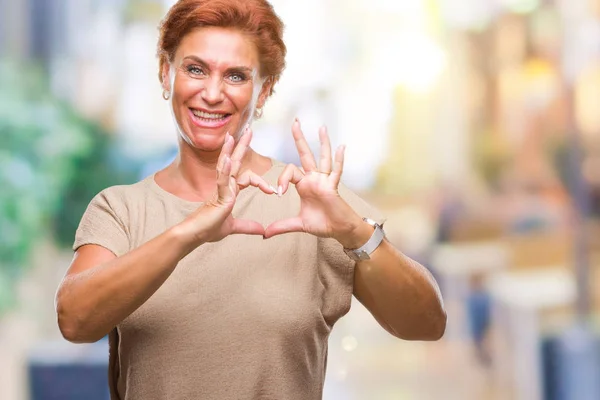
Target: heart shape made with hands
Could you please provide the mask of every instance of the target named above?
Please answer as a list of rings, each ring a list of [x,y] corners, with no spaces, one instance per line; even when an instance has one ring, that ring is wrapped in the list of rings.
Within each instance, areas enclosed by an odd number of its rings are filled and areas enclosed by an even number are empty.
[[[318,165],[300,127],[300,123],[297,118],[292,125],[292,131],[302,168],[292,164],[288,164],[278,178],[278,189],[273,188],[262,177],[251,171],[239,174],[242,159],[249,145],[252,135],[251,129],[247,128],[235,147],[233,139],[228,133],[217,164],[217,194],[216,203],[230,211],[225,221],[228,233],[261,234],[266,238],[290,232],[303,232],[322,237],[335,237],[346,233],[351,225],[352,217],[361,219],[339,195],[338,188],[343,170],[345,146],[339,146],[332,161],[330,138],[325,127],[319,129],[320,155]],[[294,184],[299,195],[301,203],[300,210],[297,216],[274,222],[265,228],[260,223],[251,220],[235,219],[230,214],[239,191],[249,186],[257,187],[266,194],[276,194],[280,196],[287,192],[290,183]]]

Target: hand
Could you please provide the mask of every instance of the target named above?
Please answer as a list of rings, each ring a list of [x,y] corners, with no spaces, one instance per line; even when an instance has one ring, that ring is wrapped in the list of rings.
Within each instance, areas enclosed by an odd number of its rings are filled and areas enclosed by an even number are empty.
[[[333,166],[332,165],[330,140],[325,127],[319,129],[320,149],[320,158],[318,166],[302,132],[299,121],[297,119],[291,127],[303,170],[292,164],[288,164],[278,179],[279,193],[285,193],[288,189],[290,183],[294,184],[301,200],[300,212],[296,217],[275,222],[269,225],[264,232],[266,238],[285,233],[294,232],[305,232],[321,237],[332,237],[344,244],[353,245],[352,236],[363,221],[341,197],[337,191],[343,170],[345,146],[341,146],[336,150]]]
[[[217,164],[217,190],[212,200],[204,204],[183,222],[193,234],[196,242],[202,243],[219,241],[231,234],[243,234],[264,235],[264,227],[256,221],[233,218],[231,214],[239,191],[249,186],[257,187],[267,194],[275,194],[274,189],[260,176],[249,170],[239,175],[242,160],[252,138],[252,131],[247,127],[234,150],[234,139],[227,133]]]

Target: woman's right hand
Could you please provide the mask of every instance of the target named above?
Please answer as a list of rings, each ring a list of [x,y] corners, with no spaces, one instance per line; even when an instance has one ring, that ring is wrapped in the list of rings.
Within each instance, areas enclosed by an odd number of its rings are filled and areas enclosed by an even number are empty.
[[[217,164],[217,190],[212,200],[207,202],[200,207],[180,224],[187,234],[192,235],[193,241],[198,244],[209,242],[216,242],[232,234],[243,234],[264,235],[264,227],[259,223],[255,221],[234,218],[231,214],[239,191],[249,186],[257,187],[266,194],[271,195],[277,193],[263,178],[250,170],[240,173],[241,162],[249,146],[252,136],[252,131],[248,127],[236,145],[233,137],[227,134]]]

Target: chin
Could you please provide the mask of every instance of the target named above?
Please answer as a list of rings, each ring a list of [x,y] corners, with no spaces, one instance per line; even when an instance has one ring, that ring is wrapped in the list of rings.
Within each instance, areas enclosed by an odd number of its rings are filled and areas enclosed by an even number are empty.
[[[187,136],[183,138],[189,145],[195,149],[204,151],[208,152],[212,152],[220,150],[224,143],[226,131],[219,134],[214,134],[198,133]]]
[[[194,126],[193,129],[185,131],[188,132],[192,131],[190,135],[186,133],[181,135],[183,140],[194,149],[209,152],[220,151],[224,143],[227,132],[231,132],[228,128],[216,129],[200,129]]]

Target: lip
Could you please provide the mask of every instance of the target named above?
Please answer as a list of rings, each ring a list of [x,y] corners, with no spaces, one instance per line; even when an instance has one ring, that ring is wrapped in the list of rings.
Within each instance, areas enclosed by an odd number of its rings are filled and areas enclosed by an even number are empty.
[[[212,110],[206,109],[199,107],[187,107],[191,110],[195,110],[207,113],[222,114],[229,114],[231,113],[223,110]]]
[[[196,116],[192,113],[191,109],[188,108],[188,112],[190,119],[195,126],[202,128],[218,128],[222,127],[228,123],[232,116],[231,114],[226,117],[222,119],[214,120],[209,120],[200,118]],[[223,112],[217,111],[210,111],[202,109],[196,108],[194,109],[197,110],[209,113],[228,114]]]

